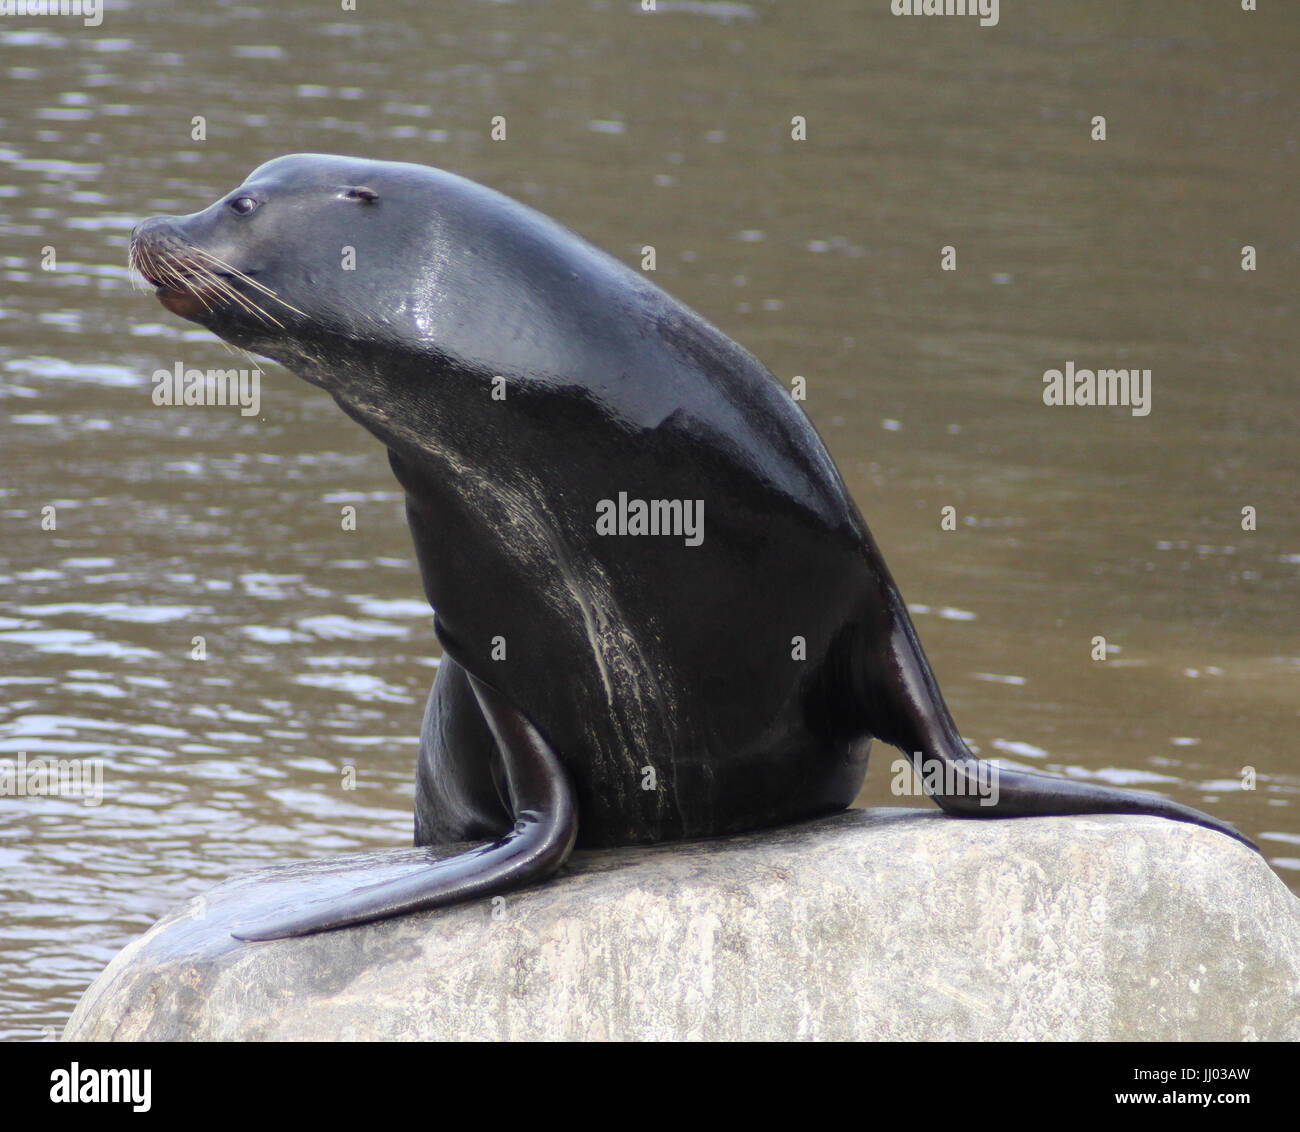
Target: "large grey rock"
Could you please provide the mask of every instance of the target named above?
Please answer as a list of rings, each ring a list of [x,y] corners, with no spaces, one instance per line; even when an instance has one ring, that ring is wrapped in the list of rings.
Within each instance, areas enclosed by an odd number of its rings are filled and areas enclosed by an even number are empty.
[[[1003,1039],[1300,1040],[1300,903],[1257,855],[1220,834],[1163,819],[1134,817],[957,821],[931,811],[879,809],[746,836],[680,845],[578,853],[560,877],[505,897],[296,940],[240,944],[227,930],[242,908],[293,892],[324,870],[373,873],[410,864],[412,849],[267,870],[225,883],[129,945],[87,991],[67,1026],[68,1039]]]

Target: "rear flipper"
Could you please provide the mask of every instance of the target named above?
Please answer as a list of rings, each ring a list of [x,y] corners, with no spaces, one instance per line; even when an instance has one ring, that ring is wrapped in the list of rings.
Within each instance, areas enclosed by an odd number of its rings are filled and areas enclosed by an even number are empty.
[[[515,827],[496,841],[450,857],[434,859],[405,876],[345,892],[314,897],[308,892],[296,907],[237,926],[231,934],[242,940],[268,940],[298,936],[444,905],[521,886],[549,875],[561,866],[570,853],[577,835],[577,812],[571,784],[552,749],[524,715],[495,690],[470,675],[473,690],[501,754]]]
[[[1007,770],[976,758],[962,744],[957,754],[940,755],[959,784],[952,792],[933,795],[937,804],[947,813],[968,817],[1002,817],[1110,813],[1123,813],[1159,816],[1203,826],[1226,834],[1258,852],[1260,848],[1233,827],[1209,815],[1156,794],[1105,787],[1034,773]],[[919,761],[912,753],[914,766]]]
[[[1006,770],[975,757],[966,746],[948,712],[904,606],[889,578],[883,588],[892,592],[886,604],[891,627],[886,631],[862,632],[857,645],[860,699],[871,734],[899,748],[908,756],[930,795],[945,812],[968,817],[1001,817],[1112,813],[1152,815],[1197,824],[1223,833],[1260,852],[1255,844],[1225,822],[1155,794],[1106,787],[1034,773]]]

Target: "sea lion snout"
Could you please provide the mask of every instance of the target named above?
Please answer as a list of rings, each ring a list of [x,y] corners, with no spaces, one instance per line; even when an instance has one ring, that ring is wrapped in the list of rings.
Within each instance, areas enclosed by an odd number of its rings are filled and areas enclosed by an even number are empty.
[[[196,321],[205,310],[204,291],[210,290],[211,270],[178,228],[175,217],[155,216],[142,221],[133,229],[129,247],[129,264],[155,289],[158,300],[166,309],[183,318]]]
[[[260,272],[248,264],[246,241],[231,239],[221,226],[223,218],[211,210],[180,217],[154,216],[140,222],[133,230],[128,253],[129,265],[155,287],[157,298],[165,308],[189,320],[208,325],[215,319],[223,326],[243,323],[282,330],[284,313],[302,314],[298,309],[278,296],[273,288],[255,278]]]
[[[167,266],[177,254],[182,254],[188,245],[175,226],[175,218],[161,215],[147,218],[136,225],[131,234],[129,246],[129,266],[138,272],[154,287],[162,287],[166,282]]]

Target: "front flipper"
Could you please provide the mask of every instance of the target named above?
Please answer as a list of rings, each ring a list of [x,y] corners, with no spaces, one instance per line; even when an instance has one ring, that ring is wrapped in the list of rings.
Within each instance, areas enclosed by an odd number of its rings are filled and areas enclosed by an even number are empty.
[[[499,840],[450,857],[435,859],[404,876],[335,895],[313,898],[308,892],[296,907],[237,926],[231,933],[238,939],[258,941],[299,936],[459,902],[469,898],[504,891],[543,878],[559,868],[571,852],[577,833],[577,812],[572,787],[554,751],[527,718],[500,693],[470,675],[473,690],[494,737],[504,765],[514,828]]]

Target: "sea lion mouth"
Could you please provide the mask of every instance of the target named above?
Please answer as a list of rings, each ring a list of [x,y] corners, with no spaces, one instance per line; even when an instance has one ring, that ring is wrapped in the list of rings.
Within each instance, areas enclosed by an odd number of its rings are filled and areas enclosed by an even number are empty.
[[[136,264],[135,269],[156,289],[183,292],[201,291],[213,277],[229,280],[236,278],[233,273],[220,271],[203,272],[179,259],[168,264],[166,268],[161,268],[152,262]]]
[[[254,278],[256,271],[243,271],[205,249],[180,241],[174,231],[146,222],[132,234],[128,254],[129,266],[155,288],[156,297],[165,308],[188,319],[198,321],[203,314],[242,312],[269,326],[283,328],[283,324],[268,310],[269,300],[305,318],[304,313]]]

